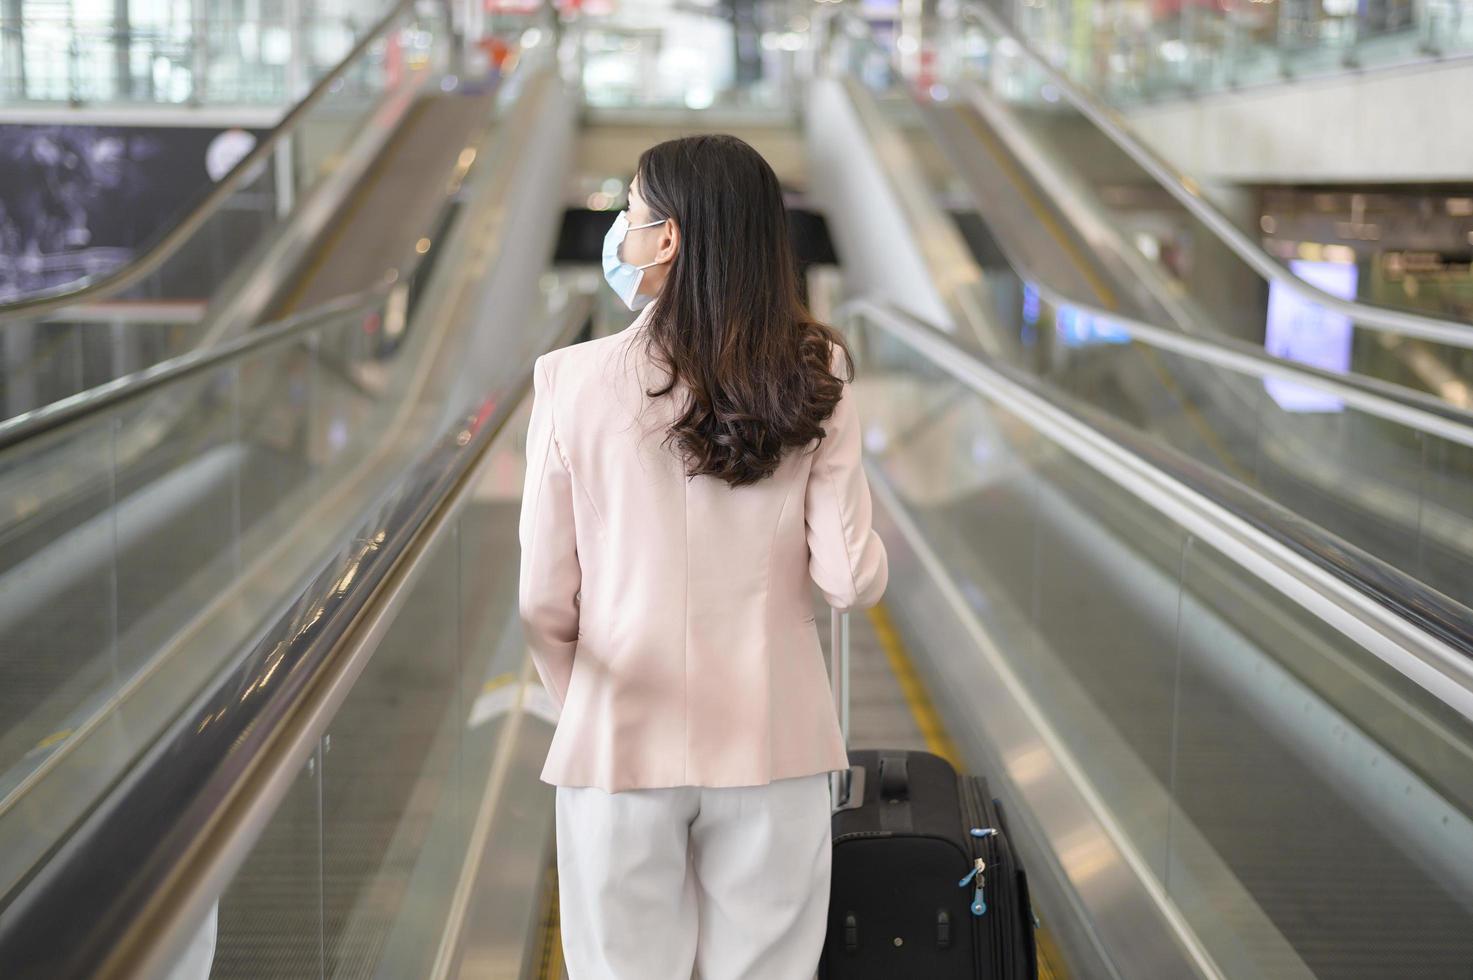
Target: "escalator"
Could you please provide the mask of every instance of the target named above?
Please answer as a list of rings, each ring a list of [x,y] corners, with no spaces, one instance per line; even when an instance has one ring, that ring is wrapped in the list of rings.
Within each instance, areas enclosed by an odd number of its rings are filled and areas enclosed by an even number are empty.
[[[1462,603],[1473,601],[1467,570],[1473,562],[1473,506],[1459,486],[1473,468],[1473,414],[1439,399],[1373,378],[1316,370],[1266,355],[1262,350],[1213,331],[1176,329],[1183,303],[1144,269],[1098,247],[974,105],[917,98],[891,81],[864,85],[850,77],[839,96],[871,145],[890,195],[925,245],[935,300],[910,311],[935,322],[945,314],[978,351],[1001,356],[1072,397],[1170,444]],[[869,293],[901,303],[919,290],[870,277]]]
[[[1242,345],[1165,330],[1142,319],[1164,313],[1073,232],[1056,205],[965,107],[940,106],[841,77],[809,96],[810,151],[821,165],[854,161],[824,202],[853,293],[851,331],[866,352],[861,372],[872,472],[902,564],[886,607],[923,662],[923,674],[978,768],[1014,774],[1012,810],[1033,825],[1035,860],[1068,882],[1042,902],[1056,910],[1091,905],[1072,952],[1088,976],[1457,976],[1473,951],[1454,940],[1468,914],[1473,855],[1466,852],[1470,749],[1466,689],[1468,646],[1469,609],[1467,531],[1468,420],[1459,409],[1368,379],[1282,374],[1283,365]],[[1392,612],[1438,646],[1425,660],[1361,642]],[[1335,411],[1308,414],[1277,401],[1283,394],[1336,396]],[[1215,502],[1180,500],[1157,479],[1163,470]],[[1359,626],[1324,611],[1342,599],[1370,618]],[[1391,903],[1358,901],[1356,881],[1397,896]],[[1256,557],[1242,550],[1255,533],[1277,542]],[[1438,464],[1429,472],[1424,450],[1435,442]],[[1424,537],[1435,511],[1439,542]],[[1162,940],[1132,949],[1154,928]]]
[[[231,341],[256,326],[382,285],[385,276],[402,267],[431,236],[495,110],[496,81],[463,81],[447,70],[447,32],[421,20],[412,3],[396,3],[222,179],[121,268],[0,304],[0,423],[38,412],[172,357]]]
[[[975,158],[1001,147],[1039,184],[1077,238],[1085,241],[1100,263],[1114,268],[1114,284],[1145,305],[1139,312],[1146,320],[1185,331],[1227,336],[1262,345],[1283,356],[1298,357],[1428,392],[1463,409],[1473,406],[1473,327],[1458,306],[1382,306],[1359,300],[1355,284],[1370,278],[1366,260],[1345,247],[1311,248],[1290,261],[1266,250],[1259,218],[1246,193],[1217,195],[1172,167],[1134,134],[1127,122],[1049,62],[986,3],[958,5],[958,21],[946,39],[956,52],[943,96],[920,93],[921,100],[943,110],[958,111],[977,132]],[[1322,318],[1333,349],[1295,353],[1293,334],[1273,326],[1302,308],[1301,317]],[[1069,291],[1076,301],[1091,302],[1087,293]]]
[[[1103,783],[1112,834],[1132,822],[1154,853],[1121,853],[1185,908],[1212,909],[1188,946],[1215,941],[1225,976],[1453,976],[1469,962],[1469,949],[1445,939],[1467,912],[1468,854],[1440,829],[1458,823],[1466,784],[1467,718],[1427,708],[1378,657],[1348,656],[1323,622],[1311,626],[1270,587],[1246,584],[1224,550],[1142,508],[1141,485],[1109,486],[1084,446],[1068,455],[1036,437],[1037,414],[985,409],[1001,373],[1146,455],[1248,495],[1262,529],[1272,511],[1302,558],[1308,536],[1325,536],[1321,560],[1340,578],[1396,579],[1398,588],[1373,588],[1378,601],[1417,622],[1430,605],[1466,630],[1470,560],[1466,413],[1369,379],[1278,373],[1284,366],[1234,343],[1184,336],[1142,321],[1169,312],[1092,247],[969,105],[943,105],[874,84],[840,83],[842,95],[810,97],[810,118],[826,121],[809,148],[821,162],[869,157],[881,180],[858,175],[826,199],[838,253],[863,271],[852,280],[861,294],[894,299],[866,312],[884,370],[868,377],[876,480],[887,483],[894,533],[911,540],[915,574],[950,598],[896,599],[902,625],[945,651],[992,636],[1007,679],[1039,699],[1031,707],[1070,748],[1064,768]],[[1366,847],[1370,877],[1417,912],[1364,911],[1345,880],[1326,887],[1335,858]],[[927,677],[963,720],[996,702],[974,670],[939,659]],[[913,265],[893,247],[905,240],[908,227],[934,290],[880,270]],[[1377,771],[1397,774],[1380,786],[1375,826],[1345,787],[1370,788]],[[1178,976],[1177,969],[1140,963],[1118,976]],[[969,621],[969,632],[934,628],[950,609]],[[977,742],[1007,742],[984,721],[971,721]],[[1397,791],[1422,800],[1412,816],[1395,806]],[[893,342],[894,332],[933,351],[927,358]],[[967,350],[991,371],[956,371]],[[861,134],[848,140],[834,121],[849,114]],[[911,310],[930,307],[948,318],[924,323]],[[1009,769],[1006,750],[976,760]],[[863,200],[863,221],[848,216],[846,200]],[[1425,764],[1435,757],[1450,767],[1439,775]]]
[[[390,270],[396,269],[437,231],[435,225],[444,212],[445,199],[494,116],[496,94],[493,88],[483,92],[439,92],[420,96],[407,112],[405,119],[318,241],[309,250],[312,260],[279,279],[283,291],[261,319],[268,323],[343,296],[371,289]]]
[[[154,584],[196,615],[173,617],[164,647],[113,634],[121,582],[149,580],[115,548],[94,579],[105,621],[84,663],[106,678],[18,780],[0,789],[0,961],[14,977],[557,976],[548,792],[536,779],[556,717],[530,665],[516,620],[515,530],[532,357],[588,333],[592,301],[547,264],[575,134],[574,108],[551,71],[534,72],[484,141],[427,256],[386,293],[371,287],[320,320],[290,317],[137,394],[6,448],[15,470],[89,434],[110,513],[98,533],[122,541],[128,485],[108,467],[145,401],[183,403],[209,434],[183,457],[205,468],[214,443],[228,456],[214,520],[238,521],[246,491],[267,502],[254,525],[233,527],[217,551],[224,578],[198,572]],[[1473,619],[1466,608],[1125,416],[1148,372],[1123,373],[1111,401],[1091,403],[1083,387],[1115,371],[1052,365],[1023,341],[1028,297],[985,207],[958,207],[953,243],[888,198],[897,179],[935,207],[936,189],[886,169],[896,144],[858,126],[833,147],[846,169],[811,171],[838,200],[823,202],[847,280],[894,287],[951,322],[932,321],[853,288],[829,307],[852,343],[877,523],[892,561],[891,586],[874,624],[888,651],[855,715],[888,743],[917,688],[929,691],[945,730],[963,765],[991,774],[1028,867],[1043,925],[1075,976],[1158,977],[1456,976],[1473,957]],[[268,446],[285,461],[260,487],[242,480],[240,442]],[[63,528],[29,527],[37,548]],[[1054,334],[1059,304],[1033,328]]]
[[[1369,381],[1360,390],[1387,397],[1381,416],[1362,415],[1339,399],[1286,384],[1205,369],[1191,358],[1141,344],[1124,346],[1055,332],[1038,343],[1034,370],[1071,395],[1161,437],[1304,516],[1465,603],[1473,600],[1465,586],[1473,542],[1458,526],[1467,510],[1453,502],[1453,513],[1428,522],[1428,475],[1445,472],[1446,462],[1428,466],[1428,443],[1437,444],[1441,461],[1467,457],[1467,439],[1439,437],[1440,421],[1468,427],[1473,414]],[[992,233],[1004,242],[997,250],[1016,258],[993,268],[989,279],[998,290],[1036,291],[1042,283],[1057,296],[1076,298],[1086,308],[1147,324],[1172,322],[1169,305],[1123,275],[1119,265],[1101,260],[971,106],[922,106],[927,131],[943,148],[975,205],[954,217],[980,222],[968,242]],[[1421,411],[1436,430],[1408,426],[1398,434],[1388,416],[1400,407]],[[1354,457],[1324,450],[1337,437],[1358,447]]]
[[[539,275],[551,250],[570,108],[545,51],[529,50],[499,105],[494,90],[452,95],[448,84],[409,115],[405,132],[388,142],[388,162],[366,177],[348,217],[368,224],[338,226],[339,249],[318,244],[313,274],[284,282],[276,306],[290,315],[197,349],[6,428],[0,463],[9,517],[0,533],[0,759],[0,886],[9,915],[46,854],[97,812],[95,806],[201,698],[242,695],[229,679],[273,627],[299,637],[322,609],[298,601],[315,581],[346,585],[381,542],[373,521],[395,517],[394,498],[424,476],[413,466],[440,437],[490,421],[496,392],[519,383],[521,357],[545,342]],[[331,772],[415,770],[431,743],[406,737],[366,753],[341,743]],[[361,816],[403,798],[377,793],[361,777],[347,785],[348,807]],[[406,688],[396,682],[363,717],[365,727],[406,704]],[[480,649],[460,666],[473,672],[490,648]],[[392,254],[391,279],[373,263]],[[478,592],[491,579],[469,579]]]
[[[495,84],[437,84],[425,95],[427,67],[369,103],[376,123],[335,146],[327,134],[353,122],[362,104],[342,105],[345,78],[362,81],[412,16],[410,5],[398,5],[310,94],[258,149],[290,148],[303,157],[301,167],[322,175],[272,235],[240,242],[241,265],[219,282],[207,283],[213,314],[152,354],[182,369],[163,376],[135,373],[80,392],[33,387],[36,396],[66,395],[0,424],[0,746],[0,798],[26,784],[68,740],[213,607],[233,580],[273,552],[273,539],[289,529],[292,513],[372,435],[362,428],[388,413],[402,323],[442,252],[436,245],[467,203],[462,185],[478,152],[486,154],[497,121]],[[238,200],[230,181],[255,186],[248,157],[234,176],[135,263],[105,279],[0,309],[0,333],[67,336],[89,325],[76,314],[169,280]],[[102,339],[135,348],[131,331],[153,329],[146,319]],[[369,154],[373,163],[319,162],[321,153]],[[343,194],[332,185],[341,174],[361,174]],[[6,371],[45,375],[30,365],[9,363]],[[116,361],[147,368],[137,352]],[[66,301],[53,321],[48,310]]]

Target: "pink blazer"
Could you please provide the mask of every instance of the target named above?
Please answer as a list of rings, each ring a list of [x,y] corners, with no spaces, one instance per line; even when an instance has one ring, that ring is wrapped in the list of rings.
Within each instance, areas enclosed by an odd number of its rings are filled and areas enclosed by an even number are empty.
[[[629,328],[611,336],[545,354],[536,360],[521,519],[520,614],[536,671],[561,711],[540,778],[546,783],[618,790],[686,785],[736,787],[848,767],[815,620],[810,579],[838,609],[863,608],[877,603],[889,579],[886,550],[872,526],[871,496],[861,464],[861,425],[847,387],[816,451],[789,452],[771,478],[738,489],[710,476],[687,479],[673,450],[660,445],[683,388],[655,400],[642,393],[663,381],[663,370],[642,352],[647,308]]]

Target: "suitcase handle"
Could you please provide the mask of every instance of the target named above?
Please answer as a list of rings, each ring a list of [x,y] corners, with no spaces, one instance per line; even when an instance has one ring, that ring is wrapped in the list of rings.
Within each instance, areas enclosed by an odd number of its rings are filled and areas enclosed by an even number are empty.
[[[831,632],[831,687],[838,715],[844,745],[848,748],[850,740],[850,707],[849,684],[850,677],[849,614],[831,608],[830,628]],[[864,799],[864,768],[851,766],[847,769],[830,772],[831,811],[859,807]]]
[[[878,765],[880,785],[879,790],[881,799],[892,800],[901,800],[908,799],[908,765],[907,756],[903,754],[880,754]]]
[[[850,740],[850,703],[849,682],[850,678],[849,613],[831,608],[830,628],[831,640],[830,645],[831,687],[837,710],[844,743],[847,748]]]

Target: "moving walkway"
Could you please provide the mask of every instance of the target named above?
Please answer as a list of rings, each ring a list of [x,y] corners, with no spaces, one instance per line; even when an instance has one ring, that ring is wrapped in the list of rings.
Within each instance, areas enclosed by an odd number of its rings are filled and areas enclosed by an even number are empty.
[[[855,744],[918,744],[995,775],[1061,967],[1076,976],[1373,976],[1453,973],[1469,961],[1473,621],[1465,607],[1103,405],[1091,405],[1006,343],[971,247],[941,253],[932,192],[892,168],[894,143],[864,128],[857,94],[838,83],[814,91],[854,125],[832,146],[847,166],[810,171],[832,178],[824,203],[846,277],[902,297],[814,294],[851,338],[878,522],[892,559],[892,585],[880,612],[856,623],[862,649],[854,701]],[[423,288],[373,292],[324,320],[289,319],[170,368],[174,373],[9,448],[43,460],[45,446],[97,430],[108,447],[133,423],[122,410],[154,398],[187,402],[229,449],[239,440],[267,443],[308,471],[277,483],[263,517],[221,544],[221,577],[198,571],[158,586],[187,608],[161,646],[106,632],[87,662],[106,680],[0,799],[0,959],[10,976],[221,975],[556,976],[550,795],[536,778],[555,720],[515,626],[515,528],[532,357],[590,330],[590,299],[528,289],[546,268],[576,121],[562,83],[530,60],[499,130],[480,145]],[[370,314],[405,338],[389,351],[358,346]],[[115,553],[95,580],[109,610],[129,572]],[[361,385],[339,391],[315,359],[339,351]],[[306,395],[293,399],[293,373],[306,365]],[[114,506],[104,534],[127,533]]]

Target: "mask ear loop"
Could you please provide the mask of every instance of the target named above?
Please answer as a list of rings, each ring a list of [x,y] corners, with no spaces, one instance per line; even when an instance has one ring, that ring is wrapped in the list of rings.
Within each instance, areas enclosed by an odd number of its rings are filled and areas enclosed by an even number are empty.
[[[663,219],[646,223],[636,226],[627,226],[627,216],[626,219],[626,232],[629,230],[637,230],[664,224],[667,219]],[[643,270],[658,264],[663,264],[657,260],[647,264],[635,266],[636,269]]]

